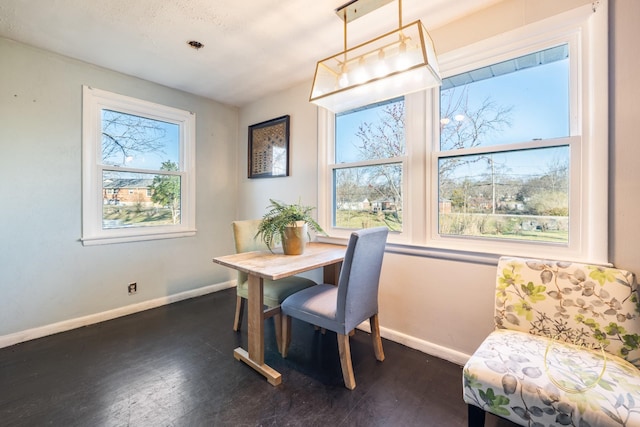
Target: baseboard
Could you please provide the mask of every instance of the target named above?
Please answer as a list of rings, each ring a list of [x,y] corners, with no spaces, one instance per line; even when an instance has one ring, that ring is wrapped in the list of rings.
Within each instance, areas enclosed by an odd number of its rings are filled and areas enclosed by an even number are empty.
[[[387,328],[380,326],[380,335],[384,338],[422,352],[451,362],[463,366],[471,356],[467,354],[424,340]],[[369,321],[365,321],[358,326],[359,329],[370,333]]]
[[[8,347],[23,342],[113,319],[169,304],[230,288],[236,286],[236,280],[212,285],[130,305],[103,312],[30,329],[11,334],[0,336],[0,348]],[[384,338],[417,350],[463,366],[470,357],[470,355],[436,344],[407,335],[389,328],[380,327],[381,335]],[[357,328],[370,333],[369,322],[364,322]]]
[[[26,330],[2,336],[0,336],[0,348],[8,347],[23,342],[62,332],[128,315],[169,304],[215,292],[232,287],[236,285],[236,280],[210,285],[195,289],[175,294],[117,308],[110,310],[60,322]]]

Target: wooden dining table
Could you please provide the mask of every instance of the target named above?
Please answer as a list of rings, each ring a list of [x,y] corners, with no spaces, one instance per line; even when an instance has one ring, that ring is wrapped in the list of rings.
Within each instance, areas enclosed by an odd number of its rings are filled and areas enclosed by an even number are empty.
[[[247,329],[248,337],[248,351],[239,346],[234,351],[234,357],[244,362],[267,378],[268,382],[273,385],[278,385],[282,382],[281,374],[264,362],[264,320],[280,312],[280,307],[265,310],[263,300],[263,283],[264,279],[276,280],[319,268],[323,268],[323,283],[337,284],[343,259],[346,251],[346,246],[315,242],[307,243],[303,255],[284,255],[281,249],[276,249],[272,252],[268,251],[257,251],[240,253],[212,258],[213,262],[248,274],[248,325]]]

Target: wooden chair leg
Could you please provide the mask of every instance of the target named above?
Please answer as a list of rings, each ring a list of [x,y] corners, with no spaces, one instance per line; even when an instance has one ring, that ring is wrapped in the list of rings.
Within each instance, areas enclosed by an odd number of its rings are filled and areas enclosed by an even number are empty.
[[[382,344],[379,325],[378,314],[374,314],[369,320],[370,323],[371,335],[375,356],[378,361],[384,361],[385,357],[383,349]]]
[[[281,339],[281,347],[279,348],[283,358],[286,358],[291,339],[291,328],[292,324],[291,317],[283,314],[281,317],[282,332]]]
[[[478,407],[470,404],[468,404],[468,427],[484,427],[485,421],[485,411]]]
[[[356,386],[354,374],[352,366],[349,339],[348,335],[337,334],[339,352],[341,365],[342,369],[343,377],[346,388],[353,390]]]
[[[244,309],[245,301],[241,296],[237,296],[236,301],[236,306],[235,317],[234,321],[233,330],[237,332],[241,329],[241,326]]]

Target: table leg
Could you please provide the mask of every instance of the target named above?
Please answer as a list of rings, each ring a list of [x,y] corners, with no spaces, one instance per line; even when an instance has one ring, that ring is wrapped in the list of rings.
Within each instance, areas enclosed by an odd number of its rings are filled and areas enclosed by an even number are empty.
[[[263,278],[249,274],[248,279],[248,325],[247,329],[248,337],[248,352],[239,347],[234,350],[234,357],[246,363],[267,378],[268,382],[273,385],[279,385],[281,382],[281,374],[264,363],[264,320],[263,287]]]
[[[324,266],[323,271],[323,283],[337,285],[339,280],[340,270],[341,270],[342,262],[338,262]]]

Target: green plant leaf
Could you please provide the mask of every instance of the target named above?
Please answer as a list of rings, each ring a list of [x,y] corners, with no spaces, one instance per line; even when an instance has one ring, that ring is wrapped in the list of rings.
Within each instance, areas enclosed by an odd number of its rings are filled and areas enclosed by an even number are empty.
[[[260,223],[256,237],[260,237],[270,250],[282,241],[282,238],[285,228],[299,221],[307,222],[308,228],[319,234],[326,234],[320,226],[310,214],[316,208],[303,205],[299,202],[294,204],[289,204],[270,199],[270,204]]]

